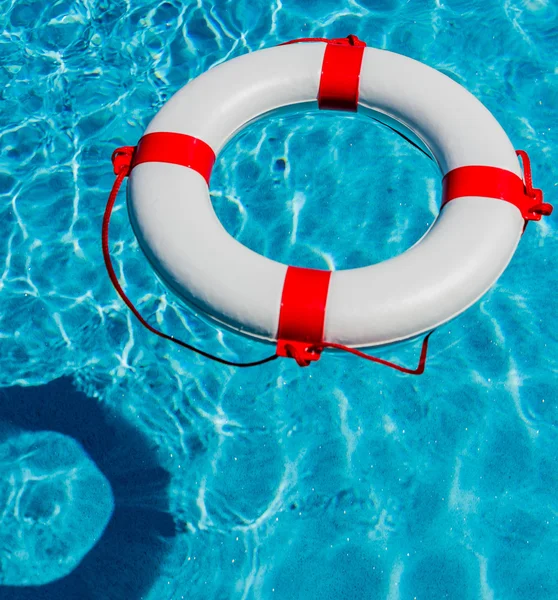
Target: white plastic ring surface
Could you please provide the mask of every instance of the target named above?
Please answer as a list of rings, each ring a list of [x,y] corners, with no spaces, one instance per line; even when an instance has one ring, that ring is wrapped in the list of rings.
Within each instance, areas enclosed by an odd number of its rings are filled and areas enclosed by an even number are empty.
[[[407,339],[432,329],[463,312],[492,286],[512,258],[525,224],[519,210],[510,203],[487,197],[463,197],[448,203],[426,235],[410,249],[395,258],[367,267],[333,272],[331,277],[325,319],[324,340],[356,347],[375,346]],[[195,170],[172,164],[153,162],[136,165],[131,174],[128,199],[131,221],[141,246],[160,278],[178,296],[223,324],[255,337],[276,340],[282,292],[287,265],[265,258],[240,244],[225,231],[213,210],[206,181]],[[447,76],[415,60],[387,51],[365,48],[360,77],[359,112],[398,121],[426,146],[439,164],[442,175],[460,166],[483,165],[504,169],[521,176],[520,166],[511,142],[490,112],[472,95]],[[217,155],[227,141],[248,123],[266,113],[290,105],[316,103],[326,43],[306,43],[271,48],[248,54],[219,65],[187,84],[170,99],[151,122],[145,133],[172,132],[190,135],[205,141]]]

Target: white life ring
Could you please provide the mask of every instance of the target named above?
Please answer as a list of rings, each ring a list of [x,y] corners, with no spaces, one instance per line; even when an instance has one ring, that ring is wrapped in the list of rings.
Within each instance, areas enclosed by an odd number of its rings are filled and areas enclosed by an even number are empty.
[[[372,347],[404,340],[431,330],[464,312],[494,284],[513,256],[526,221],[550,212],[539,191],[523,184],[521,167],[510,140],[491,113],[471,94],[447,76],[419,62],[391,52],[368,47],[352,36],[347,40],[322,41],[279,46],[254,52],[221,64],[188,83],[169,100],[150,123],[137,148],[128,189],[129,214],[138,242],[159,277],[177,296],[224,325],[259,339],[309,343],[323,340],[353,347]],[[213,160],[228,140],[248,123],[275,109],[291,105],[330,108],[356,109],[358,99],[358,111],[404,127],[407,135],[433,155],[443,175],[447,204],[425,236],[404,254],[372,266],[329,273],[291,267],[269,259],[245,247],[227,233],[216,216],[209,197],[208,182]]]

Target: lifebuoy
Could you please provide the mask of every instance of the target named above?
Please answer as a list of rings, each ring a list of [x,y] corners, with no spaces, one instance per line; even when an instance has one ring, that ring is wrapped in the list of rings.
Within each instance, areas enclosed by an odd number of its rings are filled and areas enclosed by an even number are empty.
[[[180,298],[226,326],[253,337],[277,342],[277,354],[296,357],[301,364],[316,359],[325,342],[356,348],[390,344],[428,332],[465,311],[491,287],[509,263],[528,220],[538,220],[553,209],[532,186],[526,154],[522,154],[525,180],[515,150],[503,129],[480,101],[449,77],[413,59],[387,51],[370,48],[353,36],[346,39],[292,43],[258,51],[224,62],[185,85],[159,110],[133,152],[128,191],[129,216],[140,246],[161,280]],[[268,112],[289,106],[363,112],[398,128],[435,159],[441,170],[444,191],[441,213],[423,238],[403,254],[373,266],[332,272],[288,266],[264,257],[240,244],[224,230],[211,205],[208,184],[215,156],[240,129]]]

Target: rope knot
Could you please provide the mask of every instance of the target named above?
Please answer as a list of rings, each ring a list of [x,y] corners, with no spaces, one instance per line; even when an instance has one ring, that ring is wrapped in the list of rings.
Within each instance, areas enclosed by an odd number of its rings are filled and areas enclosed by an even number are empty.
[[[532,220],[536,221],[540,221],[542,216],[549,216],[553,210],[553,205],[543,202],[543,193],[541,189],[535,188],[533,186],[530,160],[528,154],[522,150],[516,150],[517,156],[521,158],[523,164],[524,178],[524,192],[526,197],[532,200],[523,210],[523,216],[526,221]]]
[[[311,362],[319,360],[323,348],[320,345],[310,344],[306,342],[286,340],[278,340],[277,344],[276,353],[279,356],[290,358],[294,359],[300,367],[305,367],[309,366]]]
[[[350,46],[359,47],[366,47],[366,43],[358,38],[355,34],[351,34],[343,38],[326,39],[326,41],[331,44],[338,45]]]
[[[344,43],[348,43],[348,45],[354,46],[365,47],[366,43],[358,38],[356,35],[351,34],[344,38],[342,39],[347,41]]]
[[[346,37],[342,38],[333,38],[333,39],[317,37],[311,38],[300,38],[292,40],[279,44],[279,46],[288,45],[303,42],[324,42],[328,44],[349,46],[362,47],[366,47],[366,42],[359,39],[356,35],[351,34]]]
[[[111,158],[113,166],[114,174],[118,176],[124,173],[124,177],[128,175],[131,169],[135,147],[133,146],[125,146],[116,149],[112,154]]]

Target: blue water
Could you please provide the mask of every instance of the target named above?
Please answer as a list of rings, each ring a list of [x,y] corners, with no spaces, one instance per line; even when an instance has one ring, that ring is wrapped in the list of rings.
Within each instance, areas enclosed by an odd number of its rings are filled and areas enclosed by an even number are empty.
[[[111,600],[244,599],[528,600],[558,598],[555,550],[558,539],[558,369],[556,237],[555,217],[529,225],[512,262],[495,287],[478,304],[434,334],[426,373],[417,379],[347,356],[327,355],[307,370],[283,360],[246,372],[208,363],[143,331],[116,296],[104,271],[100,246],[100,222],[113,177],[109,157],[115,146],[135,143],[160,106],[189,79],[230,58],[297,37],[358,35],[370,45],[405,54],[443,71],[475,94],[497,117],[516,147],[530,151],[535,185],[557,202],[558,6],[553,0],[449,1],[345,0],[254,2],[45,1],[1,0],[0,5],[0,207],[0,600]],[[249,247],[282,262],[320,268],[348,268],[377,262],[411,247],[433,221],[441,197],[436,166],[386,128],[353,116],[313,113],[286,118],[268,117],[233,140],[218,159],[211,184],[215,208],[226,229]],[[149,268],[130,229],[122,193],[110,235],[115,263],[129,294],[153,324],[229,359],[260,358],[269,348],[208,325],[169,298]],[[389,350],[385,357],[414,366],[421,346],[420,342]]]

